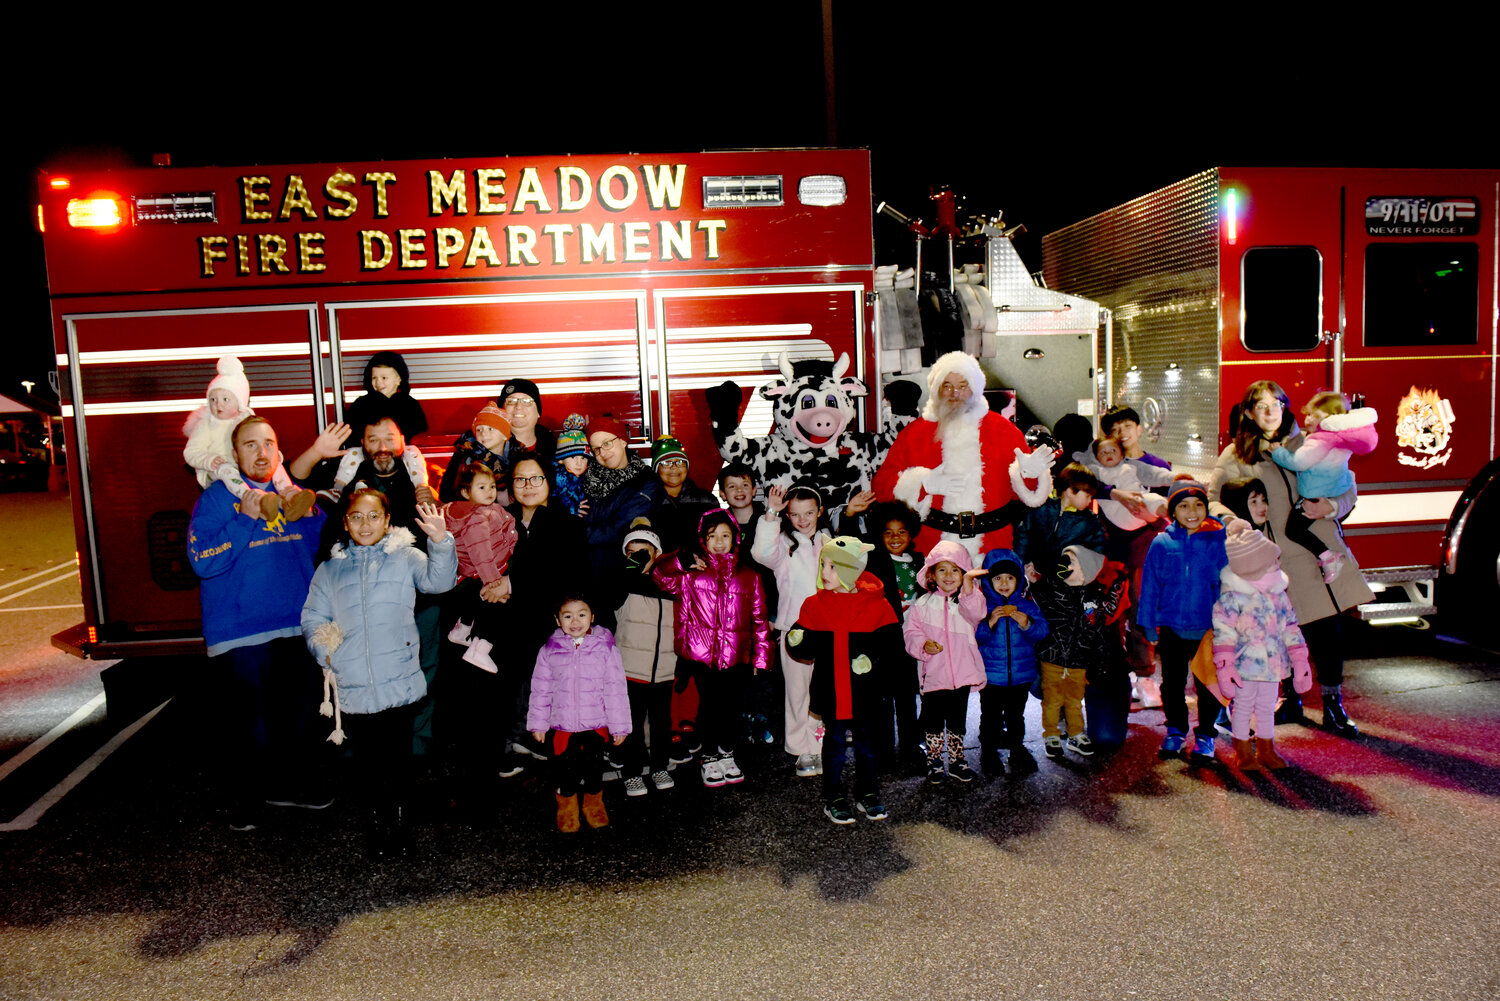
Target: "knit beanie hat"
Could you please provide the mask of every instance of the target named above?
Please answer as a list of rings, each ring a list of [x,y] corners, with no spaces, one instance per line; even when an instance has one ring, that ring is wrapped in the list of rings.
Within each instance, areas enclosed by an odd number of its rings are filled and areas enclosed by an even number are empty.
[[[659,554],[662,550],[662,543],[658,534],[652,529],[650,520],[644,517],[638,517],[632,521],[629,529],[622,543],[622,553],[626,552],[631,543],[639,541],[646,542],[652,545]]]
[[[1086,585],[1096,579],[1103,568],[1106,559],[1102,554],[1083,546],[1073,545],[1063,548],[1063,555],[1071,554],[1076,558],[1082,578],[1081,582],[1075,586]],[[1071,579],[1067,582],[1072,583]]]
[[[232,394],[237,402],[240,411],[249,410],[250,389],[241,361],[235,356],[226,355],[219,358],[217,365],[217,374],[210,382],[205,397],[217,389],[222,389]]]
[[[1204,502],[1206,508],[1208,501],[1206,488],[1199,482],[1189,479],[1181,479],[1173,482],[1169,490],[1167,501],[1167,514],[1169,518],[1175,519],[1175,508],[1181,501],[1192,497],[1196,497]]]
[[[630,437],[628,426],[608,415],[598,418],[592,419],[587,422],[585,433],[588,440],[592,442],[594,436],[599,433],[606,433],[618,438],[628,444]]]
[[[1008,574],[1015,578],[1018,583],[1025,580],[1024,570],[1017,559],[1007,557],[998,560],[987,569],[988,576],[992,579],[999,574]]]
[[[1241,578],[1248,581],[1258,580],[1279,567],[1280,548],[1243,519],[1233,518],[1226,527],[1226,541],[1225,546],[1230,569]]]
[[[846,590],[852,590],[856,581],[867,565],[867,553],[875,547],[853,536],[841,536],[829,539],[825,536],[826,540],[820,550],[820,561],[831,561],[841,584]],[[824,587],[820,568],[817,585],[820,590]]]
[[[565,420],[561,431],[558,435],[556,441],[555,457],[559,462],[567,458],[577,456],[587,456],[590,451],[585,432],[586,417],[575,413],[568,416]]]
[[[507,441],[511,436],[512,430],[510,422],[504,413],[499,408],[492,404],[487,404],[476,415],[471,423],[471,428],[476,429],[483,425],[499,430]]]
[[[541,395],[534,381],[522,378],[514,378],[506,381],[500,391],[498,398],[499,407],[504,407],[507,398],[512,395],[525,395],[534,401],[539,415],[542,410],[542,402]]]
[[[653,469],[657,468],[662,461],[672,458],[680,458],[686,462],[688,458],[679,441],[673,436],[668,434],[658,437],[652,444],[652,454],[651,463]]]

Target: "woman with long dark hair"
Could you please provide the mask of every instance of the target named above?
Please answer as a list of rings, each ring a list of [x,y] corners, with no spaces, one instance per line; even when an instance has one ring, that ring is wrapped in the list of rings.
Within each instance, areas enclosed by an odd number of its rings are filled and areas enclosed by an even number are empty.
[[[1232,441],[1221,453],[1208,483],[1211,513],[1222,519],[1234,513],[1220,502],[1220,491],[1225,483],[1245,477],[1257,477],[1265,486],[1269,510],[1265,529],[1268,536],[1282,546],[1281,565],[1290,582],[1288,590],[1322,687],[1324,728],[1343,737],[1359,735],[1343,706],[1341,689],[1344,665],[1340,613],[1374,598],[1344,542],[1340,524],[1353,508],[1358,492],[1353,489],[1338,497],[1301,502],[1295,475],[1270,460],[1270,446],[1275,442],[1294,452],[1304,442],[1286,393],[1275,381],[1261,380],[1250,384],[1239,406],[1239,418]],[[1303,513],[1314,520],[1313,532],[1327,548],[1344,557],[1343,567],[1332,581],[1325,582],[1316,557],[1300,546],[1285,544],[1288,515],[1300,504]],[[1304,722],[1299,697],[1289,689],[1277,722]]]

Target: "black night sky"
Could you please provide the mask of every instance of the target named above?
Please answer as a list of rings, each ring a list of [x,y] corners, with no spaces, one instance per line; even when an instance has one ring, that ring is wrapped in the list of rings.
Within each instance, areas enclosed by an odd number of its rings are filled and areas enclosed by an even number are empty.
[[[121,36],[73,45],[66,60],[47,59],[44,71],[8,65],[8,118],[14,136],[3,182],[10,308],[0,392],[16,393],[23,378],[45,387],[53,353],[34,193],[36,171],[147,165],[163,151],[179,166],[828,145],[822,19],[818,0],[771,1],[760,5],[551,3],[535,14],[466,6],[375,23],[298,22],[287,10],[250,10],[217,28],[187,20],[159,36]],[[1042,234],[1208,167],[1222,165],[1493,167],[1494,77],[1482,45],[1454,38],[1439,54],[1405,30],[1380,32],[1397,49],[1378,54],[1362,41],[1375,25],[1327,20],[1266,23],[1252,10],[1095,20],[1081,8],[979,14],[979,6],[883,5],[833,0],[834,145],[871,148],[875,197],[929,221],[928,191],[946,183],[967,201],[964,207],[1028,226],[1016,244],[1032,268],[1039,268]],[[913,241],[896,223],[876,219],[877,261],[909,264]]]

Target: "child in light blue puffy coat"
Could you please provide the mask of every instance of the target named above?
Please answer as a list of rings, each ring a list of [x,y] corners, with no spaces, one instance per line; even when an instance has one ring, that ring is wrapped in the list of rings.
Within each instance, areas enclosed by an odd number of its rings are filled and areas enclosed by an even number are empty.
[[[416,547],[412,531],[402,527],[391,528],[388,501],[378,490],[362,489],[353,492],[344,522],[348,540],[334,545],[330,558],[315,571],[301,617],[301,629],[312,655],[324,669],[325,691],[324,715],[334,716],[333,743],[349,742],[353,754],[357,786],[372,812],[371,848],[377,855],[393,848],[398,833],[402,805],[412,782],[412,735],[417,706],[427,690],[419,656],[420,644],[414,614],[416,591],[432,594],[445,593],[457,583],[456,545],[436,504],[418,505],[418,524],[429,540],[426,554]]]

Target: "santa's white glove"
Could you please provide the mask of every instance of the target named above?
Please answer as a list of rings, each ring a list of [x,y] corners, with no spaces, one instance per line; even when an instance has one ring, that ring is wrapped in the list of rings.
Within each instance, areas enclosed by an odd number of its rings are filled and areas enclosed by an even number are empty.
[[[1036,479],[1044,475],[1051,466],[1054,459],[1054,454],[1050,448],[1039,448],[1029,453],[1022,452],[1018,447],[1015,451],[1017,464],[1022,476],[1028,479]]]
[[[944,466],[939,466],[928,473],[921,483],[927,493],[946,496],[962,493],[965,487],[967,476],[964,472],[948,472]]]

